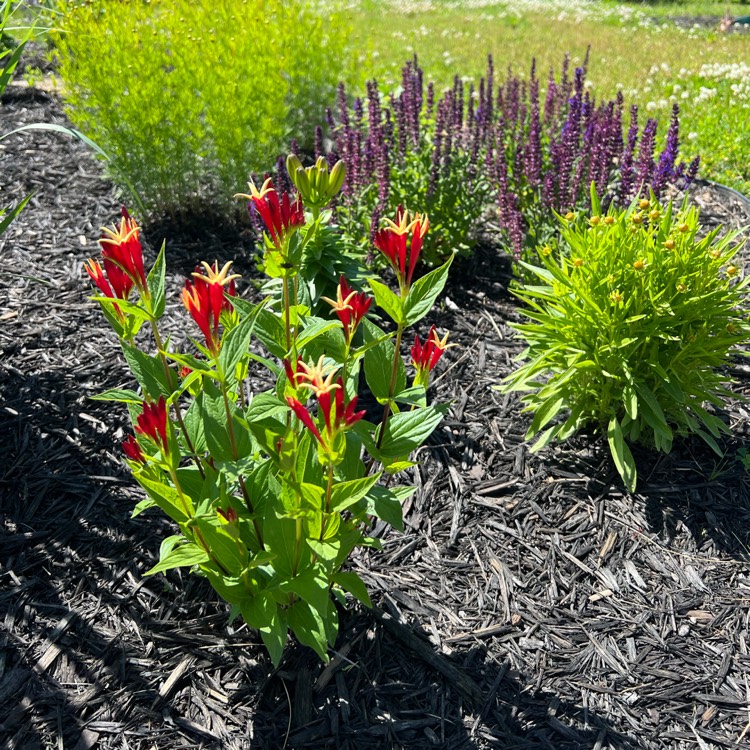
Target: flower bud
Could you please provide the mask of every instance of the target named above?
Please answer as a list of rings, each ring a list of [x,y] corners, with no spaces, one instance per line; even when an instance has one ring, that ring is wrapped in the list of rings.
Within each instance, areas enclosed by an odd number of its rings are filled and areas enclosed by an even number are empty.
[[[664,243],[664,247],[668,249],[669,250],[674,250],[675,246],[676,246],[675,242],[672,238],[668,238]]]
[[[609,226],[613,225],[615,220],[613,216],[605,216],[604,221],[605,225]]]
[[[647,199],[641,199],[638,204],[638,205],[641,210],[645,210],[649,208],[650,206],[650,201]]]
[[[329,194],[333,197],[340,191],[343,185],[346,173],[346,167],[343,160],[339,160],[331,170],[329,178]]]

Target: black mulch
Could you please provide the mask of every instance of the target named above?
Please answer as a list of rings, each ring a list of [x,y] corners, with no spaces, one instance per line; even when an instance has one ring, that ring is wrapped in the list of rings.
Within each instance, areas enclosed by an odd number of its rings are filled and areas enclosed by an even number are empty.
[[[405,506],[406,533],[386,533],[384,553],[363,554],[352,561],[375,595],[376,612],[353,606],[342,617],[341,637],[326,668],[307,649],[291,644],[279,669],[273,669],[254,632],[227,622],[227,609],[201,579],[178,573],[143,579],[171,525],[153,512],[129,519],[139,494],[120,461],[118,444],[128,430],[124,410],[88,399],[105,388],[128,383],[124,364],[94,302],[81,263],[97,252],[98,228],[117,217],[118,197],[85,146],[56,134],[34,133],[0,142],[0,186],[3,202],[33,192],[31,204],[0,243],[0,577],[0,746],[11,748],[474,748],[621,749],[736,748],[750,745],[750,562],[750,477],[741,461],[750,428],[748,406],[734,401],[724,413],[735,434],[721,460],[695,441],[678,444],[671,456],[638,455],[641,479],[637,495],[623,492],[603,441],[585,437],[531,456],[522,439],[528,421],[516,399],[489,389],[510,371],[519,347],[506,323],[519,315],[507,291],[508,263],[485,249],[456,268],[434,322],[459,344],[441,360],[434,397],[454,401],[449,416],[419,457],[416,494]],[[197,259],[238,259],[245,272],[252,268],[249,239],[212,229],[200,216],[193,236],[164,227],[147,235],[153,248],[167,235],[171,306],[178,313],[177,290]],[[21,90],[0,107],[0,132],[30,121],[64,122],[59,103],[47,95]],[[704,189],[706,216],[737,224],[750,221],[738,205]],[[741,393],[750,391],[747,365],[738,358],[732,370]]]

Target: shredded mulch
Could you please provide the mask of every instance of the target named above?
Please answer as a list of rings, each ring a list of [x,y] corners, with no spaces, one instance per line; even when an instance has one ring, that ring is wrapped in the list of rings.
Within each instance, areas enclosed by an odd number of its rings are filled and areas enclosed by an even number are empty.
[[[290,643],[281,665],[274,670],[255,632],[227,620],[227,608],[202,579],[179,572],[144,579],[172,525],[153,511],[129,518],[140,495],[118,456],[128,426],[125,410],[89,399],[104,388],[129,384],[114,337],[106,330],[81,264],[97,252],[98,227],[115,219],[120,204],[113,187],[83,144],[53,133],[30,133],[0,142],[0,186],[3,203],[33,192],[32,202],[0,242],[0,611],[0,746],[11,748],[464,748],[627,749],[736,748],[750,745],[750,477],[743,461],[750,431],[750,413],[745,402],[731,401],[723,415],[734,431],[721,460],[697,441],[680,442],[669,457],[640,452],[638,493],[624,492],[602,439],[587,435],[532,456],[522,438],[529,421],[516,398],[490,390],[510,369],[520,346],[507,325],[520,316],[508,289],[511,268],[488,246],[454,270],[441,307],[430,319],[457,343],[441,362],[433,398],[453,401],[449,415],[422,452],[412,480],[419,489],[405,507],[406,533],[383,530],[384,552],[359,554],[351,563],[373,591],[375,611],[353,605],[341,615],[341,636],[326,667],[306,648]],[[190,232],[163,225],[146,232],[152,250],[167,236],[170,302],[177,313],[177,290],[197,259],[236,259],[247,276],[252,270],[251,239],[199,217]],[[0,132],[30,121],[66,122],[57,98],[31,89],[14,92],[0,107]],[[697,193],[707,220],[738,226],[750,223],[744,204],[706,186]],[[739,356],[731,369],[738,393],[750,393],[749,368]]]

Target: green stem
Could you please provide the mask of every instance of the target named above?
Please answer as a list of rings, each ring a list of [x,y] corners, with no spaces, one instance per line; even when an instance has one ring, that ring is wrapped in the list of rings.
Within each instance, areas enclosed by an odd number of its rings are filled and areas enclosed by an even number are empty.
[[[174,381],[175,374],[169,367],[164,349],[162,340],[155,320],[151,317],[149,320],[157,349],[158,354],[162,364],[170,391],[176,388]],[[176,418],[189,452],[202,478],[206,478],[199,458],[188,433],[179,404],[176,400],[173,406]]]
[[[283,290],[283,310],[286,338],[286,345],[287,355],[290,351],[291,347],[291,334],[290,309],[289,278],[285,275],[282,280]]]
[[[227,420],[227,425],[231,451],[234,461],[238,461],[239,455],[234,430],[233,419],[228,396],[227,386],[222,374],[219,370],[219,374],[221,381],[221,390],[223,398]],[[238,475],[238,480],[245,504],[250,514],[255,516],[254,507],[242,475]],[[259,521],[256,517],[253,517],[253,523],[260,548],[265,549],[263,540],[262,531]]]
[[[391,411],[391,399],[393,399],[398,371],[398,365],[400,357],[400,347],[404,328],[402,324],[398,324],[394,353],[394,357],[388,393],[388,400],[385,405],[383,416],[381,423],[380,432],[377,443],[377,449],[381,447],[384,437],[388,419]]]
[[[327,466],[327,483],[325,505],[323,517],[321,523],[320,541],[323,541],[324,536],[327,524],[327,519],[330,512],[333,485],[334,481],[334,473],[333,464],[329,462]]]

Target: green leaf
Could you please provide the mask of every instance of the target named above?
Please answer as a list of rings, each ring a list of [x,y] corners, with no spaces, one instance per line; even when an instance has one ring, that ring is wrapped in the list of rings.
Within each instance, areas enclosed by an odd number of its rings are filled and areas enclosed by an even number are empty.
[[[601,215],[602,210],[599,198],[597,194],[595,181],[592,180],[590,187],[590,195],[592,215]]]
[[[247,553],[246,548],[230,535],[228,531],[223,528],[218,521],[211,518],[196,516],[195,521],[199,530],[213,557],[228,573],[234,576],[239,576],[247,562]]]
[[[142,388],[151,398],[158,400],[162,395],[169,396],[172,391],[167,382],[164,366],[160,358],[148,355],[123,341],[121,345],[126,360],[134,376]]]
[[[296,520],[275,510],[270,510],[264,514],[262,534],[265,546],[268,551],[276,556],[274,564],[274,568],[279,575],[286,578],[291,578],[294,569],[295,559],[297,553],[296,534]],[[306,545],[301,545],[302,549],[306,549]]]
[[[395,458],[405,457],[422,444],[438,425],[449,408],[448,403],[391,415],[386,426],[385,433],[380,446],[380,452],[384,457]]]
[[[288,627],[284,613],[283,614],[274,603],[274,609],[271,621],[269,625],[259,628],[259,632],[272,660],[274,667],[277,667],[281,660],[288,636]]]
[[[662,439],[670,444],[673,438],[672,430],[669,427],[658,399],[651,389],[644,383],[636,383],[635,385],[640,401],[641,411],[641,415],[646,423],[652,428],[655,434],[659,435]]]
[[[178,523],[183,523],[187,521],[192,512],[191,501],[186,496],[185,501],[188,504],[187,511],[178,492],[174,487],[148,478],[138,473],[134,473],[136,480],[146,491],[155,504],[173,520]]]
[[[161,572],[178,567],[190,567],[201,564],[207,563],[210,559],[208,555],[201,547],[194,543],[189,541],[174,548],[154,566],[143,575],[147,576]]]
[[[389,397],[390,382],[395,352],[394,344],[389,340],[384,338],[384,333],[380,328],[369,320],[365,319],[362,324],[364,339],[366,344],[379,338],[380,342],[370,347],[364,355],[364,366],[366,381],[376,399],[381,403],[385,403]],[[394,393],[400,393],[405,389],[406,381],[406,371],[399,352],[397,364],[397,372]]]
[[[380,478],[382,471],[374,475],[336,484],[331,493],[331,510],[341,511],[356,503],[367,494]]]
[[[299,351],[322,335],[333,329],[342,327],[339,320],[333,320],[331,321],[319,318],[309,318],[304,327],[297,337],[297,346]]]
[[[403,520],[402,504],[416,489],[412,487],[397,487],[392,489],[383,487],[379,485],[374,485],[366,497],[367,501],[367,513],[376,517],[389,524],[398,531],[404,531]]]
[[[313,649],[324,662],[328,662],[328,640],[323,616],[306,601],[298,600],[287,612],[289,626],[300,643]],[[328,607],[333,606],[328,603]]]
[[[271,391],[267,391],[258,394],[253,397],[246,411],[246,419],[251,422],[258,423],[266,423],[270,420],[283,424],[283,419],[288,411],[288,406],[280,402],[277,396]]]
[[[607,437],[610,449],[616,467],[627,489],[631,492],[635,491],[637,476],[636,468],[632,454],[623,437],[620,424],[615,416],[609,421]]]
[[[359,576],[355,572],[349,571],[336,573],[332,578],[332,581],[337,584],[350,593],[363,604],[369,608],[372,608],[372,603],[365,585]]]
[[[142,397],[134,391],[128,389],[114,388],[90,397],[91,400],[131,403],[139,405],[142,405],[143,401]]]
[[[164,314],[165,306],[165,275],[166,271],[165,256],[165,249],[166,241],[164,241],[156,260],[147,277],[147,283],[151,299],[151,311],[153,316],[158,320]]]
[[[329,602],[329,587],[328,582],[320,569],[316,567],[310,567],[279,586],[279,590],[285,593],[292,592],[310,604],[312,608],[322,613],[326,612]]]
[[[413,386],[395,395],[394,400],[399,403],[413,406],[422,407],[426,406],[426,389],[422,386]]]
[[[6,215],[4,210],[0,211],[0,235],[2,235],[9,226],[25,207],[32,196],[30,195],[20,201],[13,209],[11,209]]]
[[[369,282],[375,298],[376,304],[397,324],[405,324],[404,307],[401,298],[383,283],[375,279],[370,279]]]
[[[443,265],[419,279],[412,285],[404,305],[405,324],[410,327],[424,317],[432,308],[437,298],[444,288],[453,258],[453,255]]]
[[[287,353],[286,349],[285,328],[283,323],[279,316],[269,310],[264,308],[258,315],[255,331],[256,336],[270,353],[279,359],[284,359]]]
[[[144,511],[152,507],[157,507],[156,503],[149,496],[136,504],[131,514],[131,518],[134,518]]]
[[[565,403],[565,397],[555,393],[536,409],[534,418],[526,434],[525,439],[529,439],[546,426],[561,410]]]
[[[230,381],[234,381],[236,367],[249,350],[251,336],[259,314],[263,306],[263,301],[255,309],[252,313],[243,318],[239,324],[227,332],[223,338],[219,358],[219,364],[223,373]]]

